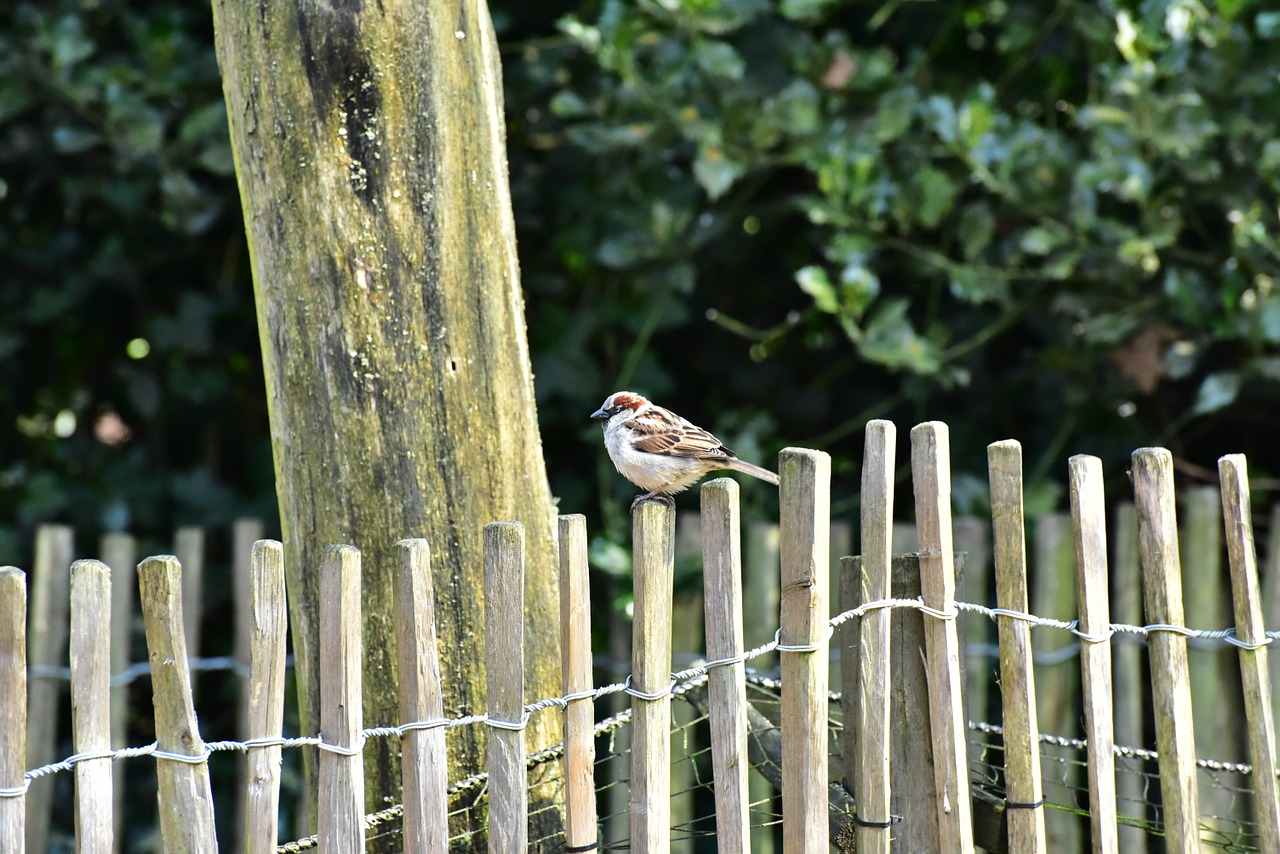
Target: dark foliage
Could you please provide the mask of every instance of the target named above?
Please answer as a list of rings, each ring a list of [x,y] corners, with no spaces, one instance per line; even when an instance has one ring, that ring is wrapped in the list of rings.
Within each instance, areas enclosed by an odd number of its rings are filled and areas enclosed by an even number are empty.
[[[1275,87],[1280,15],[1252,2],[1053,3],[843,4],[819,0],[494,5],[506,73],[510,156],[529,328],[550,477],[566,511],[588,511],[594,528],[621,537],[631,490],[608,467],[587,414],[614,389],[638,389],[716,431],[745,458],[768,462],[783,444],[825,447],[836,457],[837,510],[855,508],[862,423],[871,416],[951,424],[957,508],[981,506],[987,441],[1013,436],[1027,446],[1031,512],[1056,503],[1068,453],[1099,453],[1118,492],[1129,450],[1145,443],[1171,446],[1191,477],[1225,451],[1247,451],[1257,475],[1280,469],[1266,431],[1280,392],[1277,192],[1280,187],[1280,95]],[[163,0],[129,5],[58,2],[13,5],[0,12],[0,239],[8,280],[0,295],[0,561],[26,562],[32,524],[62,518],[84,532],[127,527],[159,540],[178,522],[221,523],[237,513],[274,514],[269,440],[253,302],[208,10]]]

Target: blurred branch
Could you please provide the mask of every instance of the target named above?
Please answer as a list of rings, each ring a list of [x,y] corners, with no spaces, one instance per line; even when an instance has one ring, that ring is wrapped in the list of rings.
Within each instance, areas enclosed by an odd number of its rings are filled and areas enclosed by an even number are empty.
[[[734,334],[751,341],[768,344],[784,336],[794,327],[812,315],[814,309],[808,308],[802,311],[791,311],[781,323],[764,329],[757,328],[736,319],[716,309],[708,309],[705,314],[706,319]]]
[[[1219,475],[1218,471],[1210,469],[1180,457],[1174,456],[1173,461],[1173,466],[1175,470],[1191,478],[1207,483],[1215,485],[1219,484]],[[1250,476],[1248,485],[1251,490],[1264,491],[1271,491],[1280,490],[1280,479]]]

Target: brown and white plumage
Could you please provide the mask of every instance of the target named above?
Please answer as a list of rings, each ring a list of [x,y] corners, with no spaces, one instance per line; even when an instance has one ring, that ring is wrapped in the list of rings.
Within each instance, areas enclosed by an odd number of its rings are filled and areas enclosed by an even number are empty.
[[[737,470],[774,485],[780,483],[777,474],[742,460],[708,431],[632,392],[620,391],[611,395],[591,417],[604,422],[604,441],[611,460],[622,475],[649,493],[639,499],[673,495],[687,489],[707,473],[719,470]]]

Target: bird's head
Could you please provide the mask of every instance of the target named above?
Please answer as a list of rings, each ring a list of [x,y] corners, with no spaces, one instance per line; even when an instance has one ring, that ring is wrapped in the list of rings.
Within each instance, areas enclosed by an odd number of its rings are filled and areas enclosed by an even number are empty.
[[[641,395],[626,391],[620,391],[612,394],[606,399],[599,409],[592,413],[590,417],[600,421],[605,426],[616,421],[624,421],[634,417],[645,408],[650,406],[650,402]]]

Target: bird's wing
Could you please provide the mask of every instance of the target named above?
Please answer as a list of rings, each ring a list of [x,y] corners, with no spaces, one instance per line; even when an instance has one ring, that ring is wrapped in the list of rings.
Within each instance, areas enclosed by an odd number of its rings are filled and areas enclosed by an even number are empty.
[[[668,411],[655,409],[634,419],[629,423],[637,437],[634,446],[637,450],[649,453],[706,460],[723,460],[736,457],[734,453],[723,445],[713,434]]]

